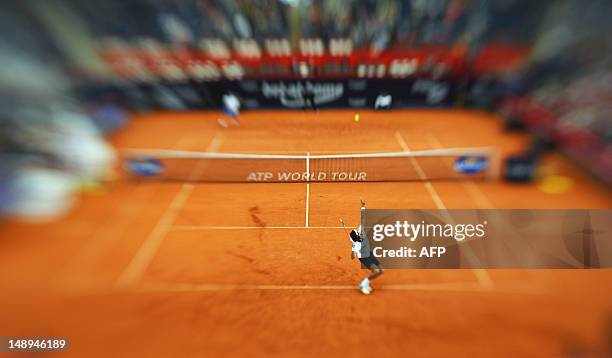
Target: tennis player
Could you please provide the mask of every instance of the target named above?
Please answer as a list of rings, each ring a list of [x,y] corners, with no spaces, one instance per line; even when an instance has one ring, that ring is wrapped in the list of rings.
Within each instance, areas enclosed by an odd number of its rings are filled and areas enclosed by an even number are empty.
[[[365,227],[365,202],[361,199],[361,225],[356,229],[351,230],[350,234],[350,238],[352,245],[351,259],[358,258],[361,264],[365,267],[370,270],[370,275],[362,280],[359,286],[360,291],[365,295],[369,295],[373,290],[369,283],[384,273],[383,268],[377,259],[372,253],[368,239],[364,229]]]
[[[236,126],[239,126],[239,122],[238,119],[240,107],[241,106],[240,101],[237,96],[230,92],[229,92],[224,95],[222,99],[224,108],[223,113],[230,118],[232,123]],[[222,118],[217,119],[218,124],[224,128],[228,128],[228,124],[226,120]]]
[[[312,87],[310,86],[305,82],[304,81],[302,93],[303,106],[302,109],[304,109],[308,107],[312,108],[314,111],[318,112],[318,107],[316,106],[315,99],[315,93]]]

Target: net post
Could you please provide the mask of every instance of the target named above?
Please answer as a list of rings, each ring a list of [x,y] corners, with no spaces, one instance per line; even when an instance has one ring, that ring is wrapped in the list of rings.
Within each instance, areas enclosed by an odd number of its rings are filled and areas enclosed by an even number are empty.
[[[488,169],[485,178],[488,180],[495,180],[499,178],[500,174],[501,156],[498,149],[494,148],[489,148],[489,156],[491,164]]]

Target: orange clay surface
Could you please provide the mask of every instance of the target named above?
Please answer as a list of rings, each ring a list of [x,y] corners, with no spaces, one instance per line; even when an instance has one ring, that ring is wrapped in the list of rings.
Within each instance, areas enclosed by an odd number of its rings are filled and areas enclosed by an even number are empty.
[[[519,185],[495,181],[452,181],[384,183],[316,183],[308,184],[201,184],[141,182],[119,179],[102,192],[85,195],[68,217],[48,224],[0,223],[0,336],[61,336],[71,338],[70,351],[47,355],[79,357],[195,357],[342,356],[479,357],[558,356],[575,352],[602,354],[608,350],[612,318],[612,270],[389,270],[373,284],[375,293],[363,297],[355,287],[364,274],[350,257],[350,246],[338,220],[341,216],[350,225],[358,224],[360,196],[373,208],[612,208],[612,192],[561,156],[551,153],[544,161],[544,173],[571,177],[575,184],[563,194],[545,194],[535,184]],[[249,112],[242,115],[240,128],[220,129],[216,124],[217,112],[141,114],[111,140],[117,148],[156,148],[243,153],[310,154],[379,152],[496,145],[504,155],[522,150],[528,142],[526,135],[502,133],[500,119],[484,113],[443,110],[383,112],[360,111],[360,123],[353,122],[354,111],[289,112]]]

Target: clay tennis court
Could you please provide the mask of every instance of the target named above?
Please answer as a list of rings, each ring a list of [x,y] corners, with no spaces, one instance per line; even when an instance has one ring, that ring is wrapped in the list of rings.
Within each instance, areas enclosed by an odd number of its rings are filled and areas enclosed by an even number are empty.
[[[404,354],[408,356],[559,356],[573,352],[605,353],[612,327],[612,271],[600,270],[389,270],[374,284],[375,294],[363,297],[355,287],[363,275],[356,261],[350,261],[350,246],[338,218],[357,226],[359,219],[359,198],[365,199],[369,208],[416,208],[437,209],[480,208],[612,208],[611,191],[558,154],[550,154],[543,162],[544,173],[571,177],[574,184],[563,193],[547,194],[535,184],[521,185],[499,181],[432,181],[345,183],[196,183],[141,181],[120,178],[105,189],[83,195],[81,202],[67,218],[50,224],[29,225],[5,221],[0,228],[0,283],[3,287],[2,326],[17,335],[70,337],[71,351],[48,356],[230,356],[243,357],[277,355],[291,356],[334,355],[354,356]],[[502,133],[499,118],[484,113],[447,110],[360,111],[361,121],[355,124],[352,111],[331,110],[318,113],[286,111],[244,113],[241,128],[221,129],[216,124],[217,112],[141,114],[111,140],[117,148],[156,148],[231,153],[280,154],[377,153],[460,147],[497,146],[503,156],[523,150],[529,141],[527,135]]]

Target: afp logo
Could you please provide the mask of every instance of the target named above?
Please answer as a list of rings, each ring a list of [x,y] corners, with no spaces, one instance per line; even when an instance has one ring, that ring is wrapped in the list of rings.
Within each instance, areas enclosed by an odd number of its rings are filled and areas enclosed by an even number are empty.
[[[454,166],[454,171],[464,174],[477,174],[483,172],[487,169],[489,164],[487,158],[483,156],[461,156],[455,161]]]
[[[141,176],[148,177],[160,175],[164,172],[164,167],[160,160],[152,158],[130,158],[127,163],[127,167],[128,171],[134,174]]]

